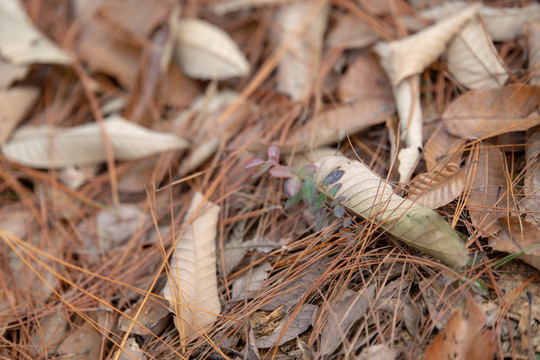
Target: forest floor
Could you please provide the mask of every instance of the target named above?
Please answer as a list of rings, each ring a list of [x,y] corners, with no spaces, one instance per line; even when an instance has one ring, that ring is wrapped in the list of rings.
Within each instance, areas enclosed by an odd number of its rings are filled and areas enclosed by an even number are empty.
[[[301,359],[540,359],[540,160],[540,5],[533,1],[452,2],[433,0],[329,0],[208,0],[204,1],[144,0],[2,0],[0,6],[0,359]]]

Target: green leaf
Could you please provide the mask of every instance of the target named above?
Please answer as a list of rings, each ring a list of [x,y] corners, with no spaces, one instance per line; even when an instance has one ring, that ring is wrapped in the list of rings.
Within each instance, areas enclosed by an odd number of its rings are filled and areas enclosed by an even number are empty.
[[[305,203],[309,205],[313,204],[315,200],[316,193],[317,193],[314,181],[311,179],[306,179],[303,184],[301,192],[302,193],[302,197]]]
[[[315,202],[311,210],[313,213],[321,209],[324,204],[326,199],[326,195],[324,193],[320,193],[317,197]]]
[[[330,188],[328,192],[329,192],[330,197],[335,198],[336,193],[338,192],[342,185],[341,183],[336,183],[338,184],[335,184]]]
[[[301,197],[301,193],[299,191],[297,194],[293,196],[288,199],[285,205],[285,210],[294,206],[300,201]]]

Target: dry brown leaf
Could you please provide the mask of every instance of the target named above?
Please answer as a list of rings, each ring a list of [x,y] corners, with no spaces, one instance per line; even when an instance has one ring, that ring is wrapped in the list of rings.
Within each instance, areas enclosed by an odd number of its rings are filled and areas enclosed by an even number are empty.
[[[451,102],[443,114],[443,121],[449,133],[459,137],[475,136],[480,137],[488,137],[514,131],[522,131],[534,126],[540,124],[540,115],[532,114],[540,102],[540,87],[525,85],[509,85],[500,88],[470,91],[462,95]]]
[[[339,17],[334,27],[329,32],[324,43],[328,47],[342,47],[348,49],[359,49],[364,48],[376,42],[379,38],[372,31],[368,25],[357,17],[351,14],[344,14]]]
[[[363,54],[358,57],[348,68],[346,73],[341,78],[338,90],[338,96],[343,103],[362,100],[371,97],[388,99],[390,104],[393,100],[392,88],[386,74],[378,62],[373,57],[368,54]]]
[[[415,34],[403,39],[390,42],[380,42],[376,44],[374,49],[381,58],[381,62],[392,80],[392,85],[397,85],[404,79],[412,75],[421,73],[426,68],[440,56],[444,53],[447,45],[461,29],[464,25],[471,21],[478,11],[480,4],[475,3],[445,18],[439,22]]]
[[[353,213],[365,219],[369,219],[407,244],[432,256],[452,267],[460,267],[467,263],[470,258],[461,238],[442,217],[432,210],[396,195],[389,184],[361,162],[353,160],[340,156],[327,156],[317,161],[318,170],[313,179],[321,191],[327,193],[332,185],[323,185],[324,178],[333,172],[340,170],[345,172],[339,181],[342,185],[333,198],[346,197],[342,204]]]
[[[98,164],[108,159],[101,130],[97,122],[93,122],[71,128],[59,128],[46,126],[40,127],[28,126],[17,129],[14,133],[10,141],[2,145],[2,151],[5,157],[11,161],[18,162],[24,165],[39,168],[55,168],[73,165]],[[114,153],[114,157],[118,160],[127,160],[139,158],[169,150],[183,149],[189,146],[187,141],[169,133],[160,133],[150,130],[129,122],[118,116],[112,116],[104,121],[104,126]]]
[[[164,296],[169,302],[169,306],[174,312],[176,326],[179,332],[182,343],[187,343],[202,335],[215,320],[220,313],[221,309],[217,286],[216,261],[216,249],[215,240],[217,232],[217,222],[219,217],[220,207],[204,199],[204,195],[199,192],[195,192],[189,208],[185,218],[186,226],[182,234],[176,243],[175,250],[171,258],[168,280],[163,290]]]
[[[528,137],[527,142],[527,146],[525,149],[526,163],[524,184],[523,191],[525,196],[522,201],[522,204],[526,211],[526,217],[540,223],[540,144],[540,128],[537,127]]]
[[[303,127],[288,138],[286,143],[280,145],[280,150],[282,154],[290,153],[294,150],[298,152],[307,151],[343,140],[347,134],[351,135],[366,129],[374,125],[383,123],[386,119],[394,114],[395,110],[394,104],[392,100],[388,98],[368,98],[349,105],[345,105],[323,112],[311,119],[309,124]],[[267,144],[262,143],[253,147],[251,150],[260,151],[266,150]]]
[[[100,334],[93,325],[85,321],[82,325],[76,328],[60,345],[58,349],[58,354],[67,358],[76,358],[80,360],[99,360],[101,357],[103,341],[101,332]]]
[[[459,32],[449,44],[447,49],[448,69],[458,82],[471,89],[477,89],[498,87],[504,84],[509,77],[501,59],[499,57],[490,37],[485,31],[483,26],[478,17],[476,16],[464,27]]]
[[[125,344],[122,350],[118,350],[116,351],[121,352],[118,357],[118,360],[146,360],[145,354],[140,348],[140,347],[134,338],[129,338]]]
[[[273,26],[275,30],[274,34],[276,45],[284,42],[288,45],[289,52],[282,57],[277,72],[277,91],[287,95],[294,101],[306,100],[312,93],[312,87],[317,77],[322,47],[322,41],[326,26],[328,6],[320,6],[320,2],[312,1],[298,1],[281,6],[276,13]]]
[[[256,337],[256,343],[258,348],[268,348],[281,345],[296,338],[311,326],[313,316],[318,307],[318,306],[310,304],[304,304],[296,314],[292,313],[282,318],[282,319],[270,335]]]
[[[459,149],[459,142],[460,138],[449,134],[442,123],[432,134],[428,141],[426,143],[424,150],[424,159],[425,159],[428,171],[432,171],[443,166],[450,162],[461,163],[462,153]]]
[[[256,293],[262,289],[270,271],[271,271],[273,267],[269,262],[266,261],[256,267],[251,271],[247,271],[239,277],[234,280],[232,290],[232,301],[237,301],[252,298]]]
[[[226,32],[209,22],[197,19],[182,19],[178,21],[176,32],[176,46],[174,52],[174,58],[184,73],[191,77],[199,79],[208,79],[223,80],[231,77],[244,76],[248,74],[250,70],[250,66],[245,57],[236,44]]]
[[[527,251],[517,257],[540,271],[540,229],[538,225],[519,218],[520,217],[511,216],[500,220],[502,229],[495,235],[488,238],[489,246],[495,250],[511,254],[533,246],[538,246]]]
[[[362,351],[356,360],[394,360],[397,355],[395,351],[389,348],[384,344],[376,344],[378,345],[369,346]]]
[[[24,8],[19,0],[3,0],[0,4],[0,54],[6,59],[13,64],[20,65],[24,65],[36,63],[49,63],[67,65],[71,64],[72,60],[70,56],[56,45],[38,30],[27,15]]]
[[[145,303],[137,318],[137,323],[135,323],[131,329],[131,334],[135,334],[143,336],[152,334],[157,335],[169,324],[170,320],[169,315],[170,311],[166,300],[150,297]],[[131,325],[132,321],[123,315],[119,320],[118,325],[118,329],[122,331],[127,331]],[[126,315],[132,318],[134,318],[142,303],[139,301],[131,308],[125,311]]]
[[[532,22],[527,24],[527,30],[529,47],[528,54],[528,69],[531,77],[529,83],[533,85],[540,85],[540,22]]]
[[[452,359],[457,360],[467,360],[471,359],[480,360],[492,360],[495,350],[495,333],[486,327],[486,317],[482,311],[474,302],[471,297],[468,296],[463,312],[456,311],[448,323],[444,331],[438,334],[434,341],[426,350],[426,360]]]
[[[0,90],[0,107],[1,111],[0,118],[0,144],[3,144],[9,137],[16,126],[22,121],[24,117],[35,104],[40,94],[40,90],[36,87],[24,86],[19,86],[4,90]]]
[[[540,4],[536,3],[531,3],[524,7],[504,8],[499,8],[483,6],[481,7],[479,12],[485,25],[487,31],[491,38],[495,41],[501,42],[513,39],[524,34],[525,24],[530,21],[537,21],[540,17]]]
[[[477,163],[470,163],[471,171],[474,176],[469,194],[466,200],[466,205],[469,211],[472,223],[482,236],[494,235],[501,228],[498,219],[506,216],[508,212],[507,208],[508,204],[507,192],[508,192],[503,153],[499,149],[482,147],[479,151]],[[471,162],[475,160],[473,155]]]
[[[102,72],[115,77],[122,86],[128,89],[134,89],[136,84],[138,61],[141,51],[140,47],[127,42],[123,42],[112,36],[115,32],[110,30],[104,23],[96,19],[91,19],[85,23],[80,32],[78,40],[75,44],[75,50],[80,58],[95,72]]]
[[[289,0],[221,0],[223,1],[216,2],[212,5],[212,9],[216,15],[221,16],[231,12],[259,7],[267,5],[277,5],[289,2]]]
[[[417,202],[422,205],[432,209],[436,209],[447,204],[457,198],[463,191],[467,178],[467,172],[458,165],[454,163],[448,163],[442,169],[424,173],[419,175],[414,181],[409,190],[409,199]]]
[[[35,352],[42,355],[55,353],[56,348],[66,335],[68,322],[61,313],[53,313],[42,318],[38,320],[38,325],[35,331],[32,335],[31,344]]]

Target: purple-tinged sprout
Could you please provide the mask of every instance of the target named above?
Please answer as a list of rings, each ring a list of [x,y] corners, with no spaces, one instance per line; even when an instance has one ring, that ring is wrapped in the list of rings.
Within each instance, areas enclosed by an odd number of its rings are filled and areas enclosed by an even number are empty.
[[[269,162],[264,162],[263,164],[258,167],[256,172],[252,175],[252,178],[257,178],[261,176],[271,168],[273,164],[267,163]]]
[[[293,172],[290,168],[279,165],[274,165],[274,167],[269,171],[272,176],[278,178],[289,178],[295,175],[294,174]]]
[[[262,159],[258,158],[254,158],[246,163],[245,168],[248,169],[252,168],[257,167],[265,163],[266,162]]]
[[[302,187],[303,182],[302,181],[299,177],[295,176],[293,176],[286,181],[285,185],[285,189],[287,193],[290,197],[294,197],[295,195],[299,193],[299,192]]]
[[[279,161],[280,151],[278,146],[273,145],[269,147],[267,151],[268,157],[268,161],[277,165],[279,164]]]
[[[302,176],[309,176],[315,174],[317,170],[317,166],[314,164],[308,164],[304,166],[301,168],[300,173]]]

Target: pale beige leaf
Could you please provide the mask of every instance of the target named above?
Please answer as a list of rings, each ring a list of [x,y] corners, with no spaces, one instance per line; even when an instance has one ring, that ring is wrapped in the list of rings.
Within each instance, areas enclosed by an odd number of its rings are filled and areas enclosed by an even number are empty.
[[[532,22],[527,24],[527,30],[529,47],[528,54],[528,69],[531,77],[530,84],[535,85],[540,85],[540,22]]]
[[[19,0],[4,0],[0,2],[0,55],[12,63],[17,65],[21,65],[37,63],[50,63],[67,65],[71,64],[72,60],[70,56],[56,45],[38,30],[27,15],[22,5]]]
[[[356,360],[394,360],[397,355],[395,351],[391,349],[385,344],[379,344],[371,346],[364,349],[357,358]]]
[[[477,89],[497,87],[502,85],[508,80],[508,74],[499,57],[490,37],[485,31],[478,17],[477,16],[464,27],[450,43],[447,50],[448,67],[453,76],[462,84],[471,89]]]
[[[59,128],[46,126],[40,127],[29,126],[20,128],[15,131],[10,141],[2,145],[2,151],[5,157],[12,161],[28,166],[40,168],[55,168],[73,165],[96,164],[106,161],[107,155],[101,130],[97,121],[72,128]],[[156,132],[142,127],[117,116],[111,116],[103,122],[116,159],[121,160],[136,159],[169,150],[182,149],[188,147],[188,142],[172,134]]]
[[[221,80],[238,76],[244,76],[248,74],[250,70],[250,66],[245,57],[236,44],[226,32],[209,22],[197,19],[183,19],[178,22],[176,32],[176,47],[174,51],[174,59],[181,68],[188,76],[200,79],[212,79]]]
[[[359,49],[364,48],[374,43],[379,40],[378,36],[373,33],[368,24],[352,14],[348,13],[340,16],[334,26],[329,32],[324,43],[328,47],[342,47],[348,49]]]
[[[314,1],[299,1],[281,6],[277,11],[273,24],[275,41],[277,44],[285,42],[290,50],[281,60],[277,72],[277,91],[290,96],[293,101],[305,100],[311,93],[314,82],[318,75],[318,68],[320,61],[323,35],[325,31],[328,7]]]
[[[42,318],[38,320],[38,326],[32,335],[31,342],[33,348],[36,352],[42,354],[49,353],[54,353],[56,348],[66,335],[68,322],[61,313],[53,313]]]
[[[424,173],[418,176],[410,187],[408,198],[420,204],[429,208],[434,209],[447,204],[457,198],[463,192],[467,178],[467,173],[458,165],[454,163],[448,163],[442,169]]]
[[[3,144],[9,137],[16,126],[22,121],[24,117],[35,104],[40,94],[40,90],[36,87],[24,86],[19,86],[4,90],[0,90],[0,107],[1,111],[0,116],[0,144]]]
[[[297,152],[307,151],[343,140],[347,134],[351,135],[366,129],[374,125],[383,123],[389,117],[393,115],[395,111],[395,107],[392,99],[380,97],[378,98],[367,98],[351,104],[342,106],[329,110],[325,111],[311,119],[308,125],[304,126],[288,138],[286,143],[280,145],[280,150],[282,154],[290,153],[294,150]],[[253,146],[250,150],[259,151],[265,151],[269,144],[261,143]]]
[[[529,21],[538,21],[540,18],[540,4],[533,2],[524,7],[506,8],[499,8],[482,6],[479,11],[486,28],[491,38],[495,41],[501,42],[513,39],[524,34],[525,24]]]
[[[185,218],[185,227],[181,236],[177,241],[170,263],[170,271],[164,290],[164,297],[169,300],[170,308],[175,312],[175,322],[183,342],[189,342],[200,336],[215,321],[221,310],[217,286],[216,261],[216,247],[215,243],[220,207],[204,200],[204,195],[196,191]]]
[[[420,100],[420,78],[418,74],[405,79],[397,85],[393,85],[393,90],[399,117],[400,139],[404,146],[398,153],[399,164],[398,171],[400,175],[400,183],[406,183],[412,175],[420,157],[423,144],[423,133],[422,135],[423,123],[422,110]]]
[[[284,344],[284,343],[294,339],[307,330],[311,324],[313,316],[318,307],[318,306],[310,304],[304,304],[298,312],[299,313],[292,313],[284,317],[276,328],[274,332],[269,335],[265,336],[256,337],[256,343],[258,348],[269,348],[275,346]]]
[[[7,88],[14,82],[22,79],[27,75],[30,70],[30,65],[18,65],[12,64],[4,59],[0,59],[0,90],[3,90]]]
[[[470,170],[474,176],[472,182],[471,188],[466,201],[466,205],[470,215],[472,223],[482,236],[494,235],[500,228],[499,218],[504,217],[508,214],[508,201],[507,194],[508,190],[505,170],[504,157],[501,151],[496,148],[487,148],[483,147],[479,150],[478,159],[473,155]]]
[[[406,38],[390,42],[380,42],[376,44],[374,49],[381,58],[381,62],[389,75],[394,85],[396,85],[409,76],[420,73],[440,56],[444,53],[447,45],[461,29],[466,24],[471,21],[478,11],[479,3],[474,3],[462,10],[443,19],[439,22]]]
[[[518,217],[511,216],[501,220],[502,229],[495,235],[488,238],[489,246],[495,250],[511,254],[536,245],[538,247],[531,249],[516,257],[527,263],[539,270],[540,270],[540,239],[540,227],[536,224],[534,224]]]
[[[444,331],[438,334],[434,341],[426,350],[426,360],[452,359],[459,360],[477,359],[480,360],[492,360],[495,350],[495,334],[492,330],[487,328],[487,321],[486,317],[482,311],[469,296],[462,312],[456,311],[448,323]]]
[[[127,342],[122,349],[118,349],[117,352],[121,352],[118,357],[118,360],[143,360],[147,359],[144,353],[140,348],[140,347],[134,338],[128,338]]]
[[[482,137],[489,137],[507,132],[522,131],[534,126],[540,124],[540,117],[533,113],[540,102],[540,87],[527,85],[509,85],[503,87],[491,89],[469,91],[452,101],[443,114],[442,118],[448,132],[459,137],[467,137],[471,136]]]
[[[339,181],[342,185],[336,194],[334,198],[346,197],[342,204],[353,213],[364,218],[369,219],[410,246],[422,251],[453,267],[460,267],[467,263],[469,256],[461,238],[442,217],[432,210],[396,195],[389,184],[361,162],[340,156],[328,156],[317,161],[318,170],[314,179],[319,189],[327,193],[332,185],[322,186],[323,179],[329,174],[338,170],[344,170],[344,175]]]
[[[468,4],[467,2],[458,0],[458,1],[445,2],[437,3],[433,6],[422,10],[415,16],[407,15],[403,16],[403,20],[409,30],[409,31],[416,32],[427,26],[426,25],[430,22],[434,22],[439,20],[444,17],[447,17],[465,8]]]

